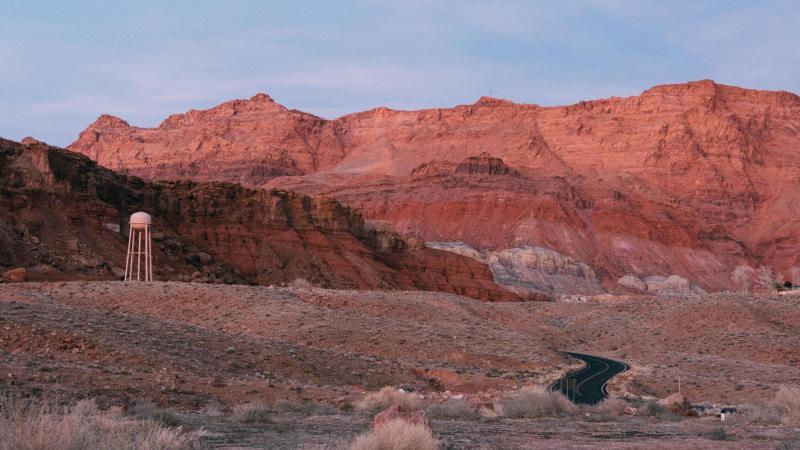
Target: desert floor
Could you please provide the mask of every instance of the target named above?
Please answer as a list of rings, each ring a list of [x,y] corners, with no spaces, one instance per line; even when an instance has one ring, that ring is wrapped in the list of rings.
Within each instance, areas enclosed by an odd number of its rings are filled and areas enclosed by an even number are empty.
[[[682,392],[695,403],[737,405],[771,399],[779,385],[800,386],[800,298],[722,294],[699,298],[604,297],[580,303],[484,303],[453,295],[425,292],[343,291],[315,289],[209,285],[193,283],[56,282],[0,285],[0,391],[68,400],[92,398],[102,407],[127,407],[147,400],[173,412],[188,429],[205,429],[209,445],[278,448],[321,448],[343,442],[370,428],[370,415],[351,411],[351,405],[367,392],[389,385],[415,391],[430,399],[459,394],[484,402],[519,388],[550,383],[565,371],[581,365],[559,353],[568,350],[610,357],[628,363],[633,369],[614,380],[609,387],[612,394],[636,399],[661,398],[676,391],[679,377]],[[800,430],[786,426],[758,425],[737,417],[725,424],[729,440],[714,440],[721,423],[712,417],[663,421],[652,417],[610,417],[589,412],[584,415],[555,419],[434,420],[434,430],[447,448],[504,448],[677,447],[788,448],[800,441]],[[271,405],[280,400],[321,407],[276,412],[269,423],[256,426],[234,422],[229,413],[235,405],[256,401]]]

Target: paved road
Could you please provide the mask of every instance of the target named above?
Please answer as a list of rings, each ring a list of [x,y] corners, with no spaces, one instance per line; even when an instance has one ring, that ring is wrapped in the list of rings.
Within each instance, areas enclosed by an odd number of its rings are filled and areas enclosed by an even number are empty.
[[[575,372],[566,375],[550,386],[551,391],[560,391],[576,403],[583,404],[596,404],[608,397],[607,384],[614,376],[628,370],[629,366],[622,362],[590,355],[568,352],[566,353],[571,356],[582,360],[586,363],[585,367]]]

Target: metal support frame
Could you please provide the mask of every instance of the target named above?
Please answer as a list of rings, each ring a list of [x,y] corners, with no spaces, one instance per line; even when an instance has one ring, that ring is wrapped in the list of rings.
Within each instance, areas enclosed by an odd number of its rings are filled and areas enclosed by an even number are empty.
[[[134,265],[136,274],[135,281],[153,281],[152,258],[152,245],[151,240],[150,225],[146,224],[143,229],[134,229],[132,224],[129,228],[129,237],[125,269],[124,281],[134,281]],[[142,266],[142,259],[144,259],[144,269]],[[144,251],[141,249],[144,244]]]

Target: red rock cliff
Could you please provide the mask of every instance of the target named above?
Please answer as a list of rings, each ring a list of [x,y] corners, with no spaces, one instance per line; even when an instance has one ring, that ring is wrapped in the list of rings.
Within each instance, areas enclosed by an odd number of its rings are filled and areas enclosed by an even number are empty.
[[[707,81],[657,86],[637,96],[590,101],[562,107],[540,107],[484,97],[473,105],[417,111],[397,111],[381,108],[328,120],[284,108],[262,95],[172,117],[153,130],[133,127],[118,119],[100,117],[69,148],[88,155],[104,166],[151,178],[179,178],[232,181],[254,186],[278,187],[334,197],[360,210],[367,218],[392,222],[397,230],[426,240],[463,241],[480,248],[508,248],[526,245],[550,248],[591,265],[607,285],[622,274],[653,275],[680,274],[710,289],[728,288],[731,268],[742,262],[769,264],[782,271],[798,263],[800,244],[796,214],[800,193],[796,186],[800,173],[800,98],[792,93],[757,91],[722,85]],[[500,172],[517,174],[513,176],[495,176]]]
[[[149,211],[155,218],[157,279],[183,279],[187,276],[220,282],[285,283],[301,278],[320,286],[341,288],[434,290],[457,293],[485,300],[520,300],[524,298],[495,285],[487,267],[471,259],[410,243],[395,233],[370,229],[360,214],[333,200],[274,190],[255,190],[228,183],[163,182],[155,183],[116,174],[79,155],[36,142],[23,145],[0,139],[0,266],[33,266],[40,263],[57,269],[63,274],[106,277],[124,264],[126,219],[135,210]],[[117,126],[126,126],[116,119],[104,119]]]

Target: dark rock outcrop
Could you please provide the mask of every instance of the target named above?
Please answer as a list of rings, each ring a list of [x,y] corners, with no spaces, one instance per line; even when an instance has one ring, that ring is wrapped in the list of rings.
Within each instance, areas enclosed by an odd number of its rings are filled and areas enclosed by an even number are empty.
[[[151,182],[115,173],[78,154],[37,143],[23,145],[0,139],[0,266],[46,264],[65,272],[84,277],[115,278],[114,268],[124,267],[126,220],[133,211],[144,210],[153,215],[158,236],[153,248],[158,280],[198,280],[232,283],[284,284],[300,278],[322,287],[372,289],[413,289],[451,292],[485,300],[520,300],[524,298],[495,284],[487,267],[468,258],[410,243],[397,234],[368,227],[360,214],[336,201],[277,190],[256,190],[229,183]],[[122,127],[119,121],[104,119]]]

